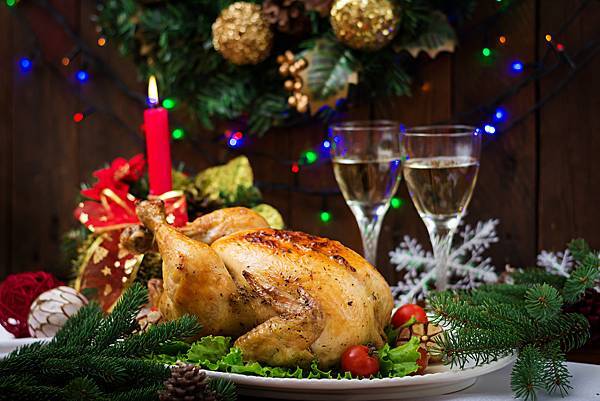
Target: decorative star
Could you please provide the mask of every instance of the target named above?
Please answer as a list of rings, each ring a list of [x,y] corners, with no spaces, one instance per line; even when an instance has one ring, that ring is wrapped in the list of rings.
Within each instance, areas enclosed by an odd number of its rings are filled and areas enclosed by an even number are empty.
[[[105,266],[101,271],[104,276],[108,276],[112,274],[111,269],[107,266]]]

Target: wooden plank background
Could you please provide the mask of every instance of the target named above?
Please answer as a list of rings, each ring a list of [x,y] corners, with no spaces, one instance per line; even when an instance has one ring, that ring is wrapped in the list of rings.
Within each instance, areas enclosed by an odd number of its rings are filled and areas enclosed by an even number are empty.
[[[122,92],[102,70],[90,69],[90,83],[75,85],[73,75],[83,60],[79,57],[68,67],[61,66],[60,59],[74,48],[74,42],[42,6],[43,2],[21,2],[17,9],[0,8],[0,278],[12,272],[43,268],[63,276],[68,268],[59,258],[60,233],[77,224],[71,215],[80,182],[88,180],[92,171],[115,157],[132,155],[145,149],[139,129],[143,117],[140,104]],[[593,58],[556,96],[510,131],[487,139],[482,156],[481,173],[467,218],[470,222],[491,218],[500,218],[499,234],[501,241],[488,251],[500,271],[507,262],[515,266],[532,265],[540,249],[560,250],[573,237],[584,236],[595,248],[600,248],[597,225],[600,220],[600,160],[598,74],[600,58]],[[476,26],[495,11],[496,2],[482,2],[473,19],[462,29],[460,45],[454,54],[442,54],[432,61],[421,55],[421,73],[415,84],[412,98],[385,99],[353,109],[350,118],[394,118],[409,126],[456,120],[456,116],[489,101],[519,79],[507,73],[511,61],[517,58],[532,66],[541,62],[546,50],[543,35],[556,32],[582,1],[556,0],[551,7],[542,7],[539,1],[527,0],[516,10],[483,31]],[[257,180],[300,185],[315,189],[336,186],[329,163],[301,171],[298,177],[276,161],[259,153],[290,159],[321,142],[326,128],[317,123],[309,126],[274,130],[262,138],[251,138],[240,153],[248,152]],[[360,250],[360,240],[354,219],[340,195],[329,199],[327,205],[334,218],[327,225],[318,220],[323,198],[286,190],[264,190],[265,200],[280,209],[289,227],[340,240],[352,248]],[[96,44],[97,34],[89,18],[95,7],[92,1],[55,0],[50,2],[65,14],[67,24],[106,65],[137,94],[144,92],[144,83],[140,81],[130,60],[122,58],[111,43],[101,49]],[[396,277],[387,255],[406,233],[428,244],[426,233],[402,184],[399,194],[406,202],[400,209],[389,211],[384,224],[379,251],[379,267],[391,283]],[[514,119],[553,91],[572,72],[565,62],[542,80],[524,87],[504,105]],[[600,3],[594,1],[558,39],[573,53],[600,35]],[[173,144],[174,159],[185,163],[190,170],[196,170],[237,155],[217,144],[206,146],[184,141]],[[71,117],[91,102],[101,106],[91,117],[76,125]],[[23,75],[17,66],[20,56],[34,56],[34,70]],[[485,44],[495,50],[490,65],[481,62],[480,50]],[[480,115],[476,114],[458,119],[466,123],[478,123]],[[506,35],[507,43],[500,49],[497,36]],[[558,57],[550,53],[543,63],[555,63]]]

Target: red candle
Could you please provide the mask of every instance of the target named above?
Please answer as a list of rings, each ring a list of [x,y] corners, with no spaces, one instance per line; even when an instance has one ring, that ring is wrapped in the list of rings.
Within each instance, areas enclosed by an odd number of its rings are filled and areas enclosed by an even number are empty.
[[[144,110],[144,123],[146,138],[147,156],[149,179],[150,195],[159,195],[172,190],[171,159],[169,138],[168,113],[166,109],[158,107],[159,101],[155,76],[151,76],[149,81],[148,92],[148,98],[151,108]]]

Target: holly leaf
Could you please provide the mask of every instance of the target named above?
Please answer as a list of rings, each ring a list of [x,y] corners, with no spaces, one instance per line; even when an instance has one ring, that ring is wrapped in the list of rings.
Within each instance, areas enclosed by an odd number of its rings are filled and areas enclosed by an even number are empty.
[[[312,49],[305,52],[303,56],[308,62],[308,68],[303,71],[302,78],[306,83],[309,97],[311,101],[311,110],[314,114],[324,105],[328,105],[334,107],[336,99],[347,97],[349,84],[357,82],[357,75],[354,69],[354,61],[350,52],[338,43],[328,38],[324,38],[317,41]]]
[[[441,12],[434,12],[426,26],[422,29],[420,34],[413,38],[395,43],[394,48],[395,52],[407,51],[412,57],[416,58],[422,52],[426,52],[431,58],[435,58],[440,52],[444,51],[453,52],[456,45],[456,35],[454,30],[448,21],[447,17]]]

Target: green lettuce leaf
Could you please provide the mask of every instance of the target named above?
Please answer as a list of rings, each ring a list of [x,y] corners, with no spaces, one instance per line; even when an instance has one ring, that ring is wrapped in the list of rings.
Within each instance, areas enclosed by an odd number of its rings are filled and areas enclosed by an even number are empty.
[[[389,344],[385,344],[383,348],[378,351],[380,362],[380,374],[384,377],[390,376],[395,377],[402,377],[415,372],[418,370],[418,366],[416,362],[420,357],[418,350],[420,343],[419,339],[416,337],[412,337],[408,342],[400,346],[393,348],[391,348]]]
[[[264,366],[258,362],[244,362],[242,350],[231,346],[231,338],[219,336],[205,336],[191,345],[181,342],[167,343],[161,350],[162,354],[149,356],[155,361],[167,364],[173,364],[179,361],[196,364],[206,369],[217,371],[276,378],[341,379],[352,379],[350,372],[341,372],[334,370],[325,371],[318,367],[318,361],[314,360],[308,369]],[[414,372],[418,369],[416,361],[420,356],[418,351],[419,339],[414,336],[409,342],[401,346],[393,348],[388,344],[378,351],[380,362],[380,373],[374,377],[401,377]]]
[[[187,361],[189,362],[202,364],[209,363],[216,363],[227,355],[231,345],[231,338],[220,336],[205,336],[191,345],[187,353]]]

